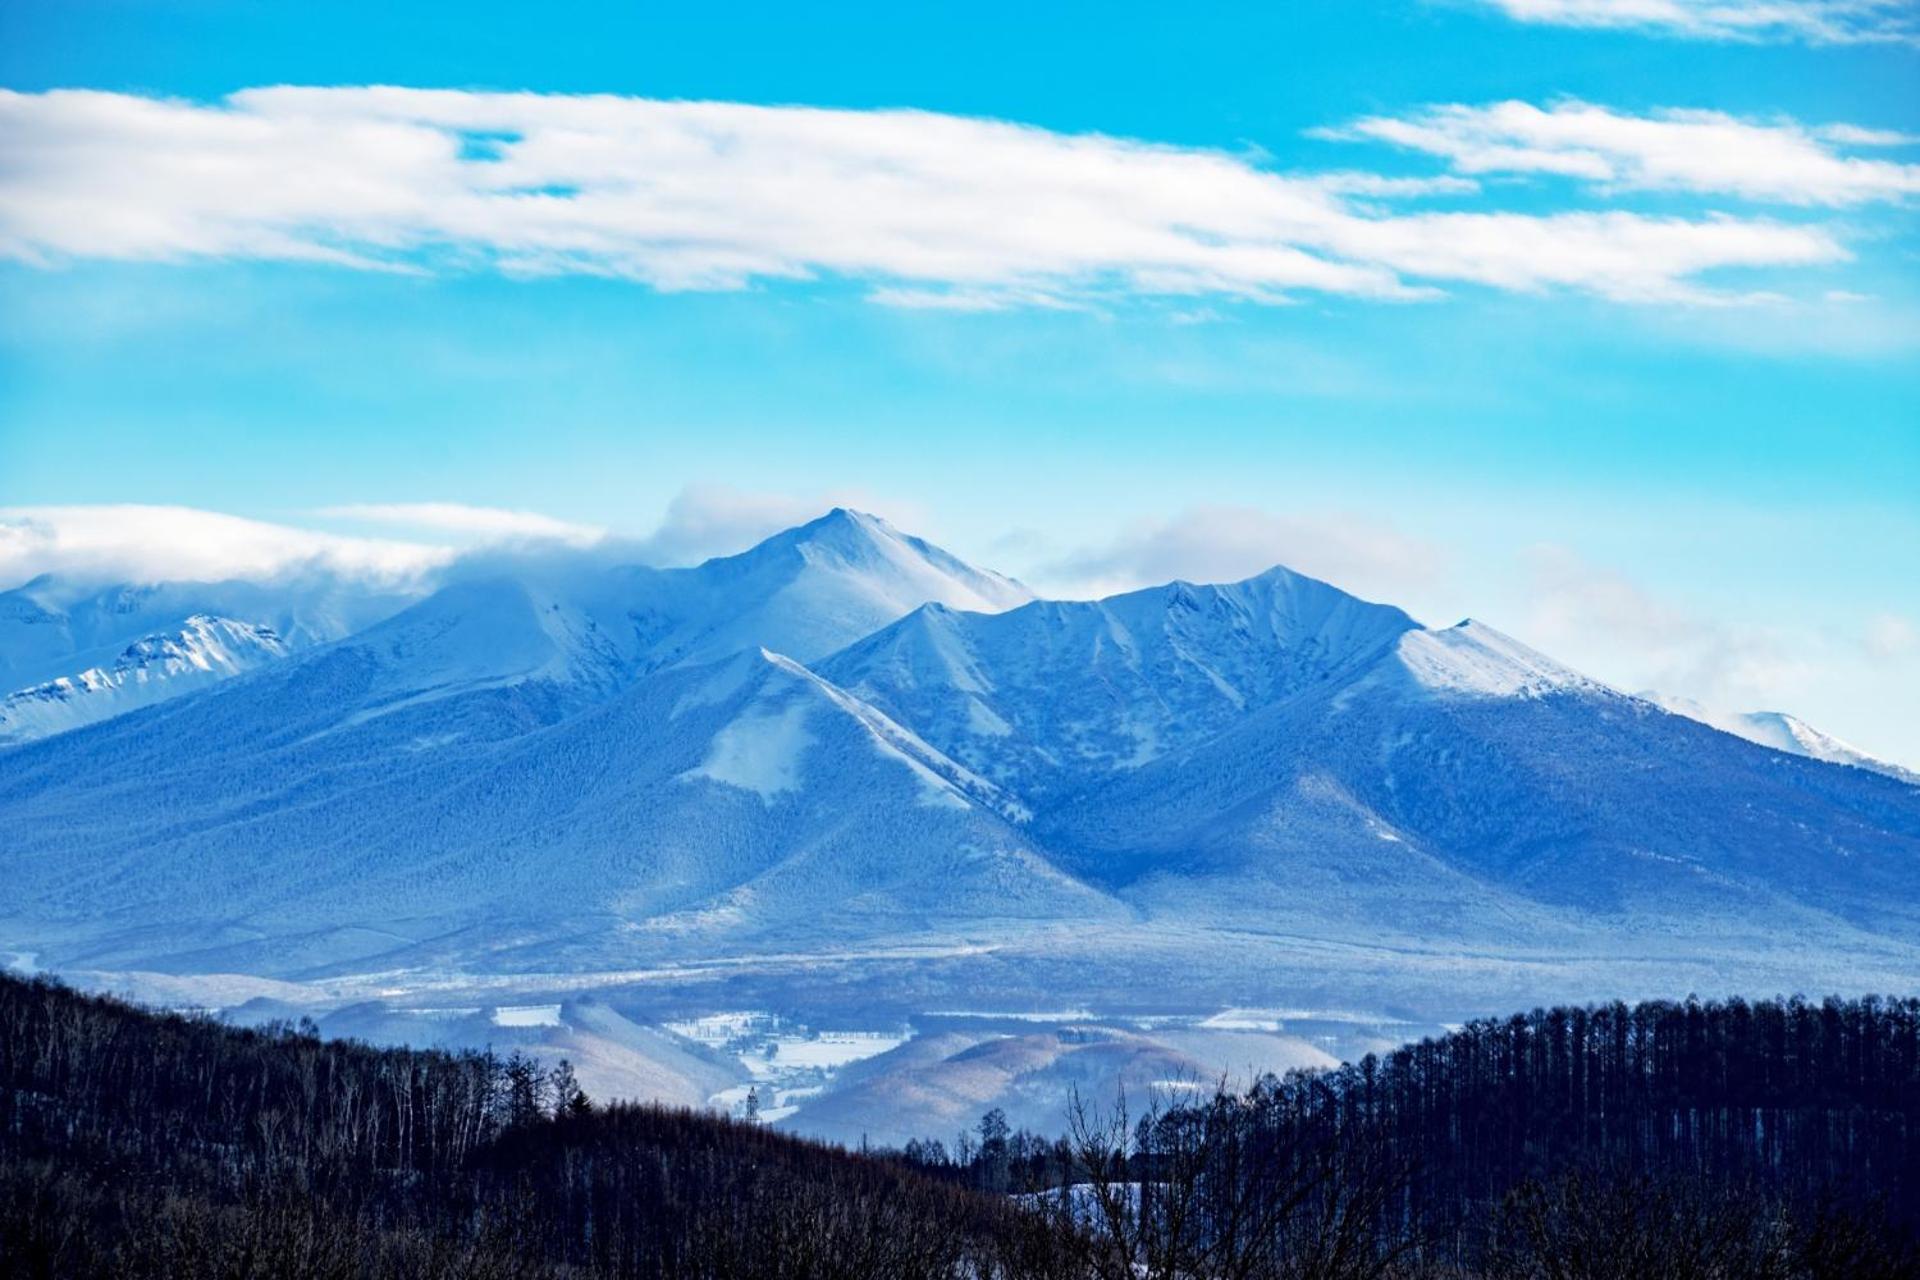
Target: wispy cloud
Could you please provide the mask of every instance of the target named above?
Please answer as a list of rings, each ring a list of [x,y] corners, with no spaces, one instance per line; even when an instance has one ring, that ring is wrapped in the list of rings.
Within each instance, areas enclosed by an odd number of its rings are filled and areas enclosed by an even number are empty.
[[[1746,41],[1793,40],[1816,44],[1920,43],[1920,26],[1910,0],[1481,0],[1518,21],[1593,29],[1637,29],[1695,39]]]
[[[368,503],[337,505],[318,509],[315,514],[326,518],[433,531],[481,541],[543,540],[584,546],[604,539],[608,532],[602,527],[566,521],[536,512],[443,502],[419,502],[411,503]]]
[[[1229,297],[1275,302],[1302,291],[1381,299],[1415,299],[1462,285],[1531,292],[1565,289],[1623,301],[1704,302],[1741,298],[1701,279],[1722,269],[1802,267],[1845,259],[1846,251],[1827,229],[1757,218],[1644,216],[1626,212],[1410,211],[1383,201],[1465,190],[1452,180],[1279,172],[1241,155],[915,111],[853,111],[622,98],[374,88],[248,89],[214,105],[87,91],[0,94],[0,255],[43,264],[69,259],[176,260],[210,257],[325,261],[355,268],[486,268],[521,274],[587,273],[631,279],[665,289],[722,289],[830,275],[868,281],[892,305],[1029,306],[1144,295]]]
[[[1226,582],[1247,578],[1279,564],[1373,598],[1395,600],[1428,583],[1444,568],[1445,557],[1438,547],[1378,521],[1347,513],[1279,513],[1246,506],[1218,504],[1192,507],[1165,519],[1140,519],[1129,524],[1103,545],[1084,547],[1035,568],[1031,576],[1042,585],[1062,594],[1093,597],[1181,579],[1200,582]]]
[[[1630,691],[1653,690],[1693,699],[1712,707],[1774,707],[1790,701],[1815,675],[1808,655],[1816,646],[1808,636],[1790,640],[1770,630],[1731,624],[1700,615],[1616,571],[1590,561],[1568,548],[1543,544],[1525,554],[1529,610],[1523,627],[1529,640]]]
[[[1373,140],[1443,156],[1460,174],[1541,173],[1577,178],[1609,189],[1709,193],[1791,205],[1849,206],[1878,201],[1901,201],[1920,194],[1920,164],[1844,154],[1843,148],[1894,147],[1911,141],[1899,135],[1850,126],[1810,127],[1789,120],[1755,122],[1712,111],[1668,110],[1644,116],[1624,114],[1575,100],[1543,108],[1521,101],[1508,101],[1482,106],[1440,105],[1405,116],[1375,116],[1320,134],[1332,138]]]
[[[309,572],[336,573],[393,585],[411,584],[453,560],[449,548],[407,541],[349,537],[185,507],[118,504],[0,508],[0,589],[10,588],[47,572],[89,581],[129,582],[267,580]]]
[[[1869,620],[1863,640],[1863,646],[1870,657],[1880,662],[1888,662],[1920,654],[1920,627],[1905,617],[1890,613],[1881,613]]]

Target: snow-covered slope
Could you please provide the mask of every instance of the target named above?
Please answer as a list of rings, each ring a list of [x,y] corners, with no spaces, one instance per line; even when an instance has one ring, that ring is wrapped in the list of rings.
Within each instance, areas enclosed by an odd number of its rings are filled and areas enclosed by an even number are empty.
[[[695,954],[751,940],[867,939],[978,927],[997,921],[1100,918],[1121,908],[1051,867],[1005,818],[997,791],[879,713],[790,660],[763,650],[659,674],[588,712],[541,729],[537,685],[493,686],[341,720],[336,707],[356,673],[353,651],[341,650],[324,692],[280,669],[257,680],[34,746],[0,782],[0,833],[13,901],[32,901],[64,918],[117,925],[126,932],[109,945],[145,954],[148,964],[215,963],[242,971],[286,971],[365,954],[431,955],[438,946],[487,948],[496,963],[523,947],[529,964],[594,963]],[[156,957],[194,950],[200,961]]]
[[[1639,695],[1674,714],[1686,716],[1721,730],[1774,749],[1819,760],[1865,769],[1920,786],[1920,773],[1873,756],[1784,712],[1760,711],[1743,713],[1714,711],[1693,700],[1650,692]]]
[[[291,648],[271,627],[230,619],[191,615],[178,631],[145,636],[128,645],[110,665],[93,667],[0,697],[0,746],[58,733],[164,700],[285,657]]]
[[[1313,579],[1279,568],[1235,584],[1199,586],[1181,582],[1092,602],[1038,602],[994,616],[929,606],[821,663],[822,672],[906,722],[951,755],[1032,801],[1203,743],[1252,712],[1334,677],[1418,624],[1397,608],[1367,603]]]

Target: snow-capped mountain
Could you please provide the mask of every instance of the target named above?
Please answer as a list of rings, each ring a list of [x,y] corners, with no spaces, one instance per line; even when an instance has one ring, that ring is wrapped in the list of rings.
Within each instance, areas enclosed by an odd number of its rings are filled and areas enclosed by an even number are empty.
[[[99,585],[47,575],[0,594],[0,745],[58,733],[160,702],[242,673],[305,648],[354,634],[405,606],[413,597],[405,591],[317,572],[272,582],[177,582]]]
[[[887,981],[926,990],[1138,990],[1169,971],[1257,1002],[1263,973],[1221,959],[1249,945],[1308,956],[1329,984],[1349,967],[1440,966],[1458,988],[1627,956],[1663,973],[1776,975],[1783,946],[1837,971],[1920,970],[1920,788],[1754,744],[1612,690],[1477,622],[1439,630],[1284,569],[1218,587],[1180,583],[1091,603],[1046,602],[868,516],[839,510],[742,553],[683,570],[620,565],[598,552],[464,565],[433,595],[355,631],[143,710],[0,754],[0,926],[53,962],[198,974],[808,972],[809,958],[930,954]]]
[[[610,562],[601,554],[550,554],[469,564],[428,598],[340,643],[317,661],[353,665],[365,678],[352,695],[361,715],[381,715],[410,702],[524,684],[538,687],[552,715],[572,713],[612,695],[644,675],[763,648],[804,662],[839,648],[931,601],[989,610],[1031,599],[1016,582],[972,569],[937,547],[903,535],[878,517],[838,509],[740,553],[682,569]]]
[[[0,746],[55,734],[164,700],[285,657],[291,648],[270,626],[195,614],[178,631],[144,636],[127,646],[108,666],[98,666],[22,689],[0,698]]]
[[[1012,579],[972,567],[934,545],[901,533],[881,518],[838,507],[817,520],[775,536],[739,555],[711,560],[692,569],[663,571],[648,602],[655,616],[667,624],[651,639],[651,664],[707,661],[752,647],[766,647],[803,662],[811,662],[873,632],[923,604],[990,613],[1028,603],[1034,596]]]
[[[1920,786],[1920,773],[1873,756],[1786,713],[1776,711],[1718,712],[1690,699],[1650,692],[1639,695],[1675,714],[1686,716],[1721,730],[1774,749],[1819,760],[1861,768]]]

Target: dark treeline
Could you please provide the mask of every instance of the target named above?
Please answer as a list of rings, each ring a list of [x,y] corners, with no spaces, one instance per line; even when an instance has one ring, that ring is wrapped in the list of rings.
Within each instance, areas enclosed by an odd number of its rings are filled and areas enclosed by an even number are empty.
[[[1551,1009],[1489,1021],[1334,1070],[1264,1078],[1239,1095],[1224,1089],[1149,1098],[1144,1116],[1075,1101],[1066,1139],[1009,1131],[997,1112],[954,1143],[910,1142],[902,1157],[912,1165],[976,1188],[1039,1195],[1073,1182],[1073,1193],[1051,1197],[1115,1238],[1135,1235],[1134,1254],[1157,1247],[1197,1258],[1261,1220],[1253,1235],[1327,1237],[1331,1220],[1356,1239],[1399,1242],[1389,1253],[1483,1270],[1521,1244],[1605,1221],[1616,1243],[1636,1218],[1673,1245],[1688,1239],[1724,1264],[1700,1274],[1908,1274],[1918,1267],[1910,1245],[1920,1218],[1920,1000],[1666,1002]],[[1595,1253],[1597,1270],[1539,1274],[1631,1274],[1611,1248]],[[1646,1274],[1692,1274],[1667,1251]]]
[[[648,1106],[598,1107],[587,1101],[564,1066],[550,1071],[521,1056],[387,1049],[319,1039],[308,1025],[237,1029],[202,1016],[147,1012],[43,980],[0,979],[0,1274],[12,1276],[605,1277],[897,1277],[954,1275],[1029,1223],[1012,1205],[875,1160],[712,1115]]]
[[[203,1017],[147,1012],[40,980],[0,978],[0,1274],[28,1276],[589,1277],[943,1277],[949,1280],[1343,1280],[1760,1277],[1920,1276],[1912,1233],[1920,1196],[1920,1001],[1653,1004],[1544,1011],[1463,1031],[1335,1071],[1263,1079],[1244,1092],[1193,1089],[1138,1105],[1063,1103],[1064,1138],[1012,1133],[996,1113],[951,1147],[915,1142],[904,1152],[850,1153],[708,1114],[644,1106],[594,1106],[567,1071],[519,1057],[384,1049],[319,1039],[308,1026],[236,1029]]]

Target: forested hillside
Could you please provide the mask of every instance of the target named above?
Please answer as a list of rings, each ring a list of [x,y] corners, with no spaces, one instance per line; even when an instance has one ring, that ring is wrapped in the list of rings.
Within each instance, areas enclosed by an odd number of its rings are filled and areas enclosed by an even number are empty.
[[[591,1102],[561,1065],[320,1041],[306,1028],[235,1029],[204,1017],[146,1012],[42,980],[0,979],[0,1272],[24,1276],[966,1277],[975,1280],[1262,1277],[1896,1277],[1920,1274],[1920,1000],[1652,1004],[1544,1011],[1489,1023],[1330,1072],[1263,1079],[1244,1092],[1188,1088],[1146,1100],[1062,1099],[1062,1137],[1012,1133],[992,1114],[956,1147],[917,1142],[904,1152],[845,1152],[703,1113]]]

